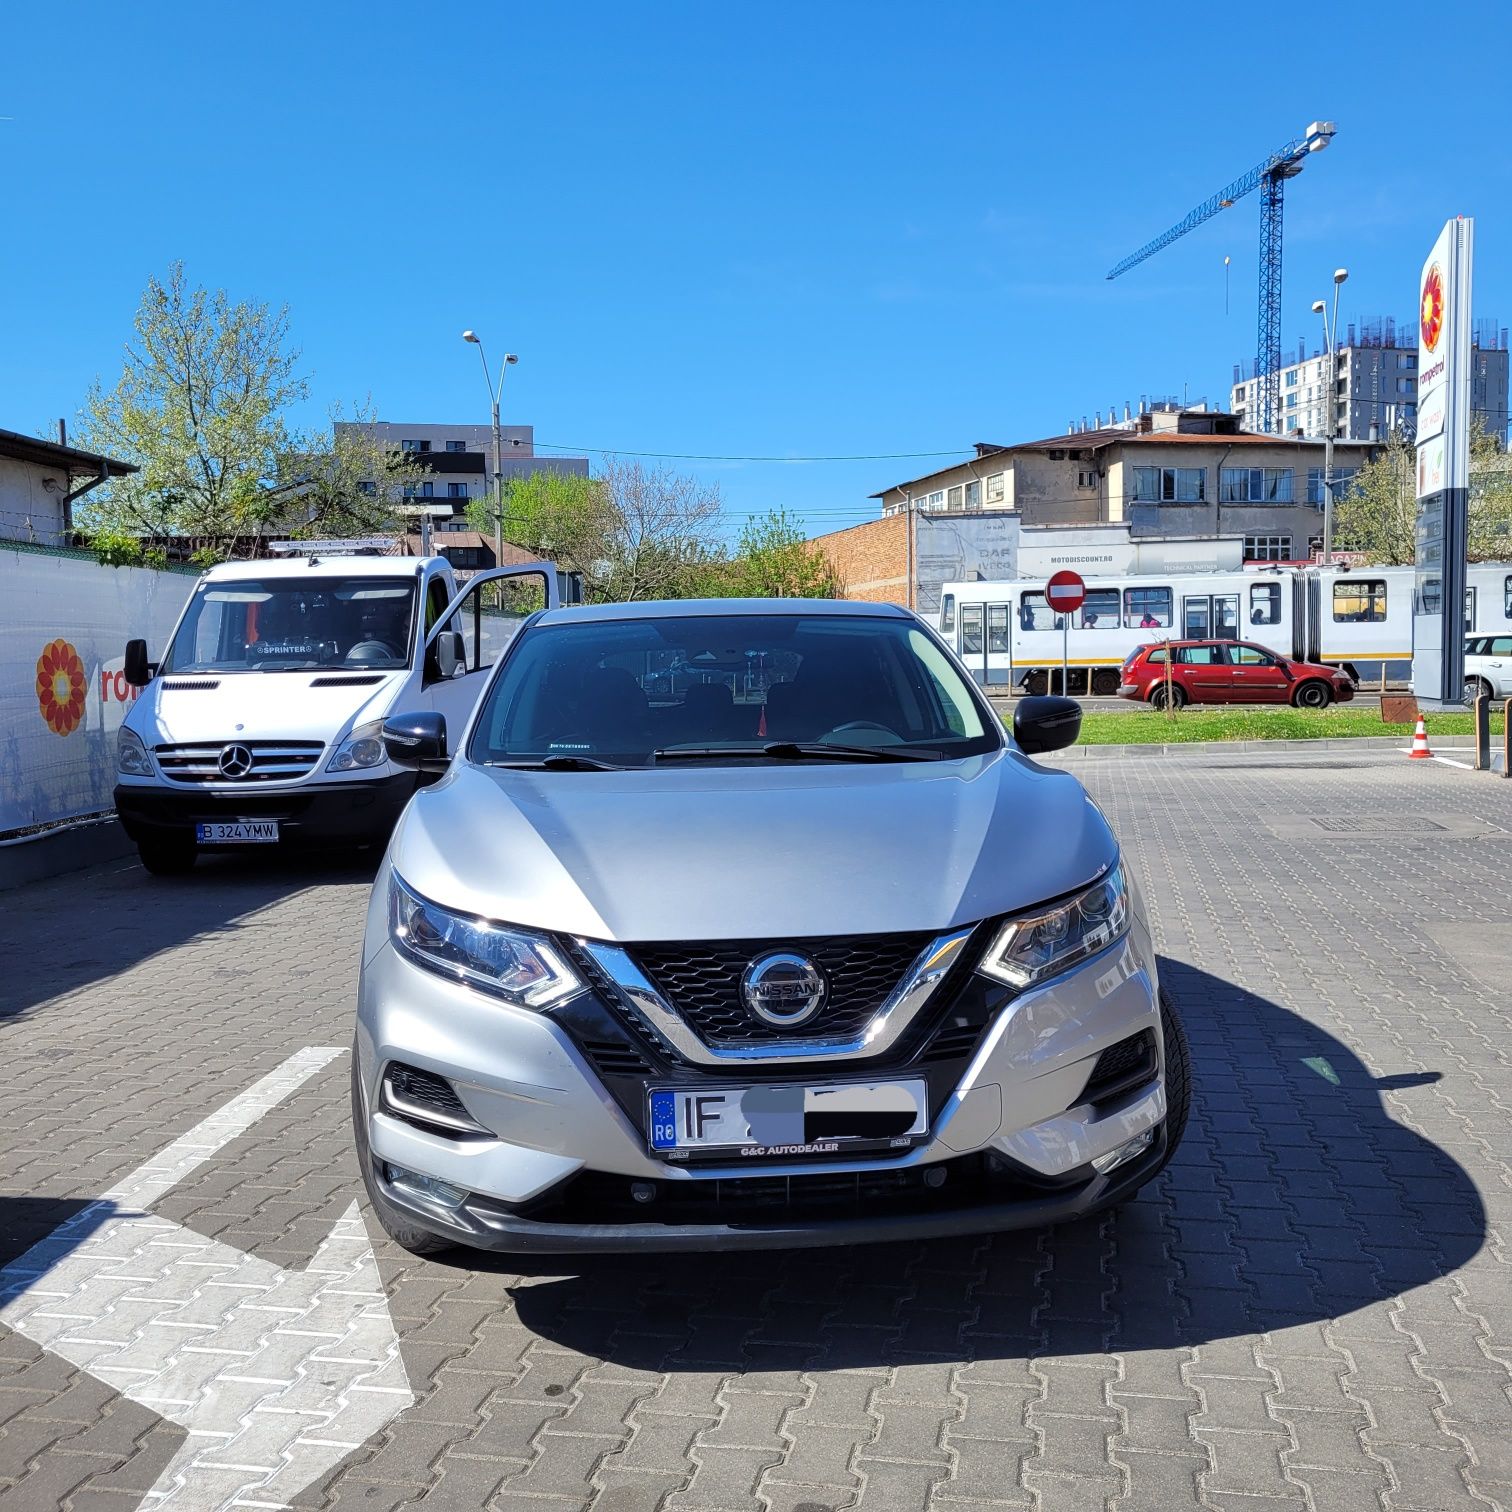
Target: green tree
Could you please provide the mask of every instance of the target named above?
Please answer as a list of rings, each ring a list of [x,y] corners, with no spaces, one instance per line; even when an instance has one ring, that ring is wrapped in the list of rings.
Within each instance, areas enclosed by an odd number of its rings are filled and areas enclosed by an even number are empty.
[[[1364,465],[1337,498],[1335,506],[1335,541],[1338,548],[1361,552],[1374,565],[1412,565],[1416,556],[1416,452],[1412,444],[1393,431],[1379,456]],[[1497,435],[1486,431],[1477,418],[1471,430],[1468,554],[1471,561],[1504,559],[1512,548],[1512,464]]]
[[[845,584],[832,560],[817,546],[809,541],[798,521],[780,509],[748,522],[741,531],[736,557],[727,570],[725,592],[736,596],[833,598],[843,596]]]
[[[604,482],[586,476],[539,471],[514,480],[503,489],[503,539],[567,569],[590,577],[594,564],[604,558],[616,528],[616,516]],[[495,531],[495,500],[491,494],[471,500],[466,513],[473,528],[492,538]]]
[[[107,391],[96,381],[86,398],[79,441],[84,448],[134,461],[141,471],[91,493],[84,514],[90,524],[151,537],[172,533],[220,540],[257,525],[281,457],[290,450],[283,412],[306,395],[305,381],[295,373],[299,353],[287,349],[287,310],[258,303],[232,302],[225,291],[188,286],[182,262],[174,262],[165,279],[151,278],[141,300],[120,379]]]
[[[426,475],[425,467],[412,456],[379,441],[372,430],[376,416],[370,400],[356,407],[350,424],[344,423],[340,406],[332,409],[330,429],[294,438],[292,449],[278,458],[275,488],[268,490],[258,508],[264,523],[301,538],[361,536],[396,531],[402,522],[398,512],[408,490],[415,490]]]

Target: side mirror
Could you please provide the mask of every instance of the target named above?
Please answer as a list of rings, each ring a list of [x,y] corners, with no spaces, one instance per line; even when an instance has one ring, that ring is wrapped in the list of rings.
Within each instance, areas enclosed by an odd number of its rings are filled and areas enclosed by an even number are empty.
[[[124,675],[129,685],[138,688],[145,687],[151,679],[153,669],[148,661],[146,640],[142,639],[132,639],[127,642],[124,660]]]
[[[1019,698],[1015,705],[1013,723],[1013,738],[1023,753],[1032,755],[1058,750],[1074,743],[1079,736],[1083,710],[1077,701],[1065,697],[1028,695]]]
[[[460,631],[441,631],[429,650],[428,680],[449,680],[465,672],[465,643]]]
[[[445,717],[439,713],[424,711],[396,715],[385,721],[382,728],[383,745],[390,761],[404,769],[433,774],[445,773],[449,763]]]

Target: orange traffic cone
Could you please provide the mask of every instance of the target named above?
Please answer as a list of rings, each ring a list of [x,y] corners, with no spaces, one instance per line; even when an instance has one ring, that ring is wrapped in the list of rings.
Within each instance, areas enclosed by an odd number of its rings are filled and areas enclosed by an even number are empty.
[[[1433,754],[1430,749],[1428,741],[1424,716],[1420,714],[1417,720],[1412,746],[1409,752],[1410,759],[1431,759]]]

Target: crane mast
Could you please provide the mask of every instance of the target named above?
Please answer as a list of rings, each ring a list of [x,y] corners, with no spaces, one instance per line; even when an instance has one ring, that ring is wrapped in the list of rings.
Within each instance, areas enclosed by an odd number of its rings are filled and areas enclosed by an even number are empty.
[[[1261,192],[1258,321],[1256,376],[1260,387],[1259,402],[1260,430],[1271,434],[1279,423],[1279,373],[1281,365],[1281,319],[1284,182],[1300,173],[1309,154],[1326,148],[1337,130],[1333,122],[1312,122],[1304,135],[1285,144],[1241,177],[1196,207],[1181,221],[1114,266],[1106,276],[1110,280],[1119,277],[1258,188]]]

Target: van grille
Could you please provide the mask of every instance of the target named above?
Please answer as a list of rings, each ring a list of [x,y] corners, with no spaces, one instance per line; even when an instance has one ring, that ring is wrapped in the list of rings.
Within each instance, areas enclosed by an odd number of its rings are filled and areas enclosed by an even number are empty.
[[[230,741],[159,745],[153,750],[163,775],[173,781],[189,784],[220,782],[252,783],[296,780],[307,775],[315,768],[324,749],[324,743],[319,741]],[[243,775],[232,777],[221,768],[222,754],[232,747],[243,747],[251,758],[250,768]]]

